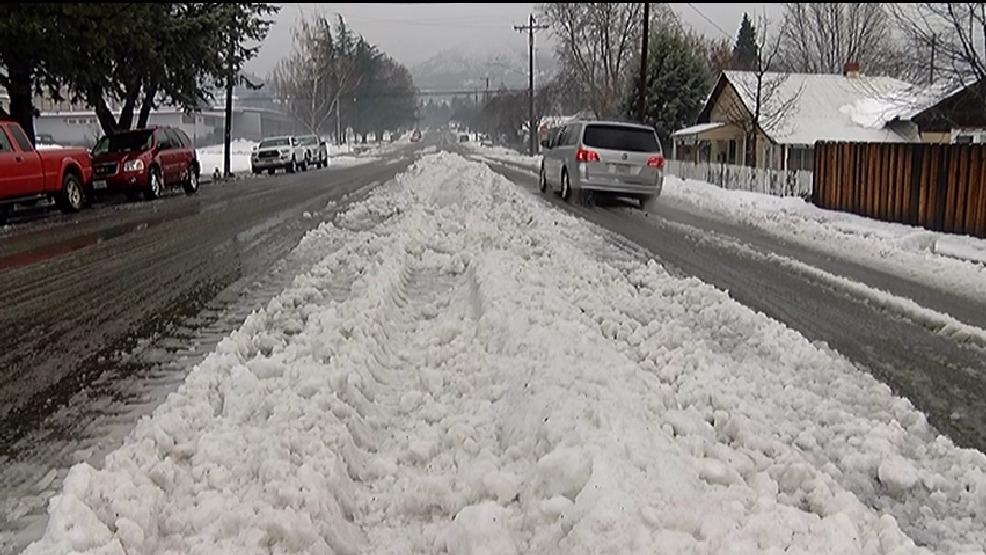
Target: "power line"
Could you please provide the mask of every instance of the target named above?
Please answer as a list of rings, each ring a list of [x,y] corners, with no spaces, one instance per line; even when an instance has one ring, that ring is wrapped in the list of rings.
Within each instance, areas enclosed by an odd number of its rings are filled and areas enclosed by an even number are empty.
[[[684,3],[704,20],[716,29],[726,37],[728,38],[732,38],[733,34],[724,30],[724,29],[707,16],[698,8],[692,3]]]

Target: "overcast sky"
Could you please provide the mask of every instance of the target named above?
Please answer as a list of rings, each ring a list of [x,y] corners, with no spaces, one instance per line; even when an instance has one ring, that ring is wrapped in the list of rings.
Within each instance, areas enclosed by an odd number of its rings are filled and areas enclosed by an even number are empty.
[[[327,14],[341,13],[350,25],[370,42],[409,67],[430,57],[442,50],[470,45],[472,50],[488,47],[492,49],[512,42],[524,44],[524,39],[513,29],[513,25],[525,23],[535,3],[424,4],[285,3],[256,59],[252,60],[247,69],[263,75],[267,74],[278,60],[290,51],[292,29],[297,19],[318,9]],[[773,17],[777,5],[761,3],[738,4],[730,3],[692,3],[688,4],[671,4],[688,24],[709,36],[735,36],[743,11],[758,12],[765,10]]]

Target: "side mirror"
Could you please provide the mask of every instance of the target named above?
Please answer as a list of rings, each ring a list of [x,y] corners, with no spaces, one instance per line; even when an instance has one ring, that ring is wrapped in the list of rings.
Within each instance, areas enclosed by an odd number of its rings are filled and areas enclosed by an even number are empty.
[[[322,140],[319,142],[319,146],[326,146],[326,141]]]

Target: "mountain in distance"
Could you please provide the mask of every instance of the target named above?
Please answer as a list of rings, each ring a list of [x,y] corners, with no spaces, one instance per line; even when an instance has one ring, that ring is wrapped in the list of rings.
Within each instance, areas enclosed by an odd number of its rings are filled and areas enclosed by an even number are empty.
[[[528,51],[526,41],[520,40],[520,44],[495,48],[481,48],[470,45],[465,45],[440,51],[427,60],[409,67],[418,90],[451,91],[485,90],[489,78],[489,88],[494,91],[502,86],[512,89],[526,89],[528,82]],[[539,76],[553,74],[557,66],[554,57],[554,53],[550,46],[544,45],[538,48],[536,59],[536,71]]]

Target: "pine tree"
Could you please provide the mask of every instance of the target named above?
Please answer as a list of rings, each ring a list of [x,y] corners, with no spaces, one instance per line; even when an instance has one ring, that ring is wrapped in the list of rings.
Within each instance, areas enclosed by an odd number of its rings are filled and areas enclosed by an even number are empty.
[[[711,88],[712,81],[703,52],[700,46],[702,38],[675,27],[667,26],[652,31],[648,42],[647,96],[645,121],[654,127],[663,142],[667,143],[673,131],[692,125],[702,108]],[[636,115],[639,84],[637,78],[629,81],[623,104],[625,115],[632,118]]]
[[[756,31],[747,13],[744,12],[733,50],[733,69],[750,71],[756,69],[758,52],[756,40]]]

